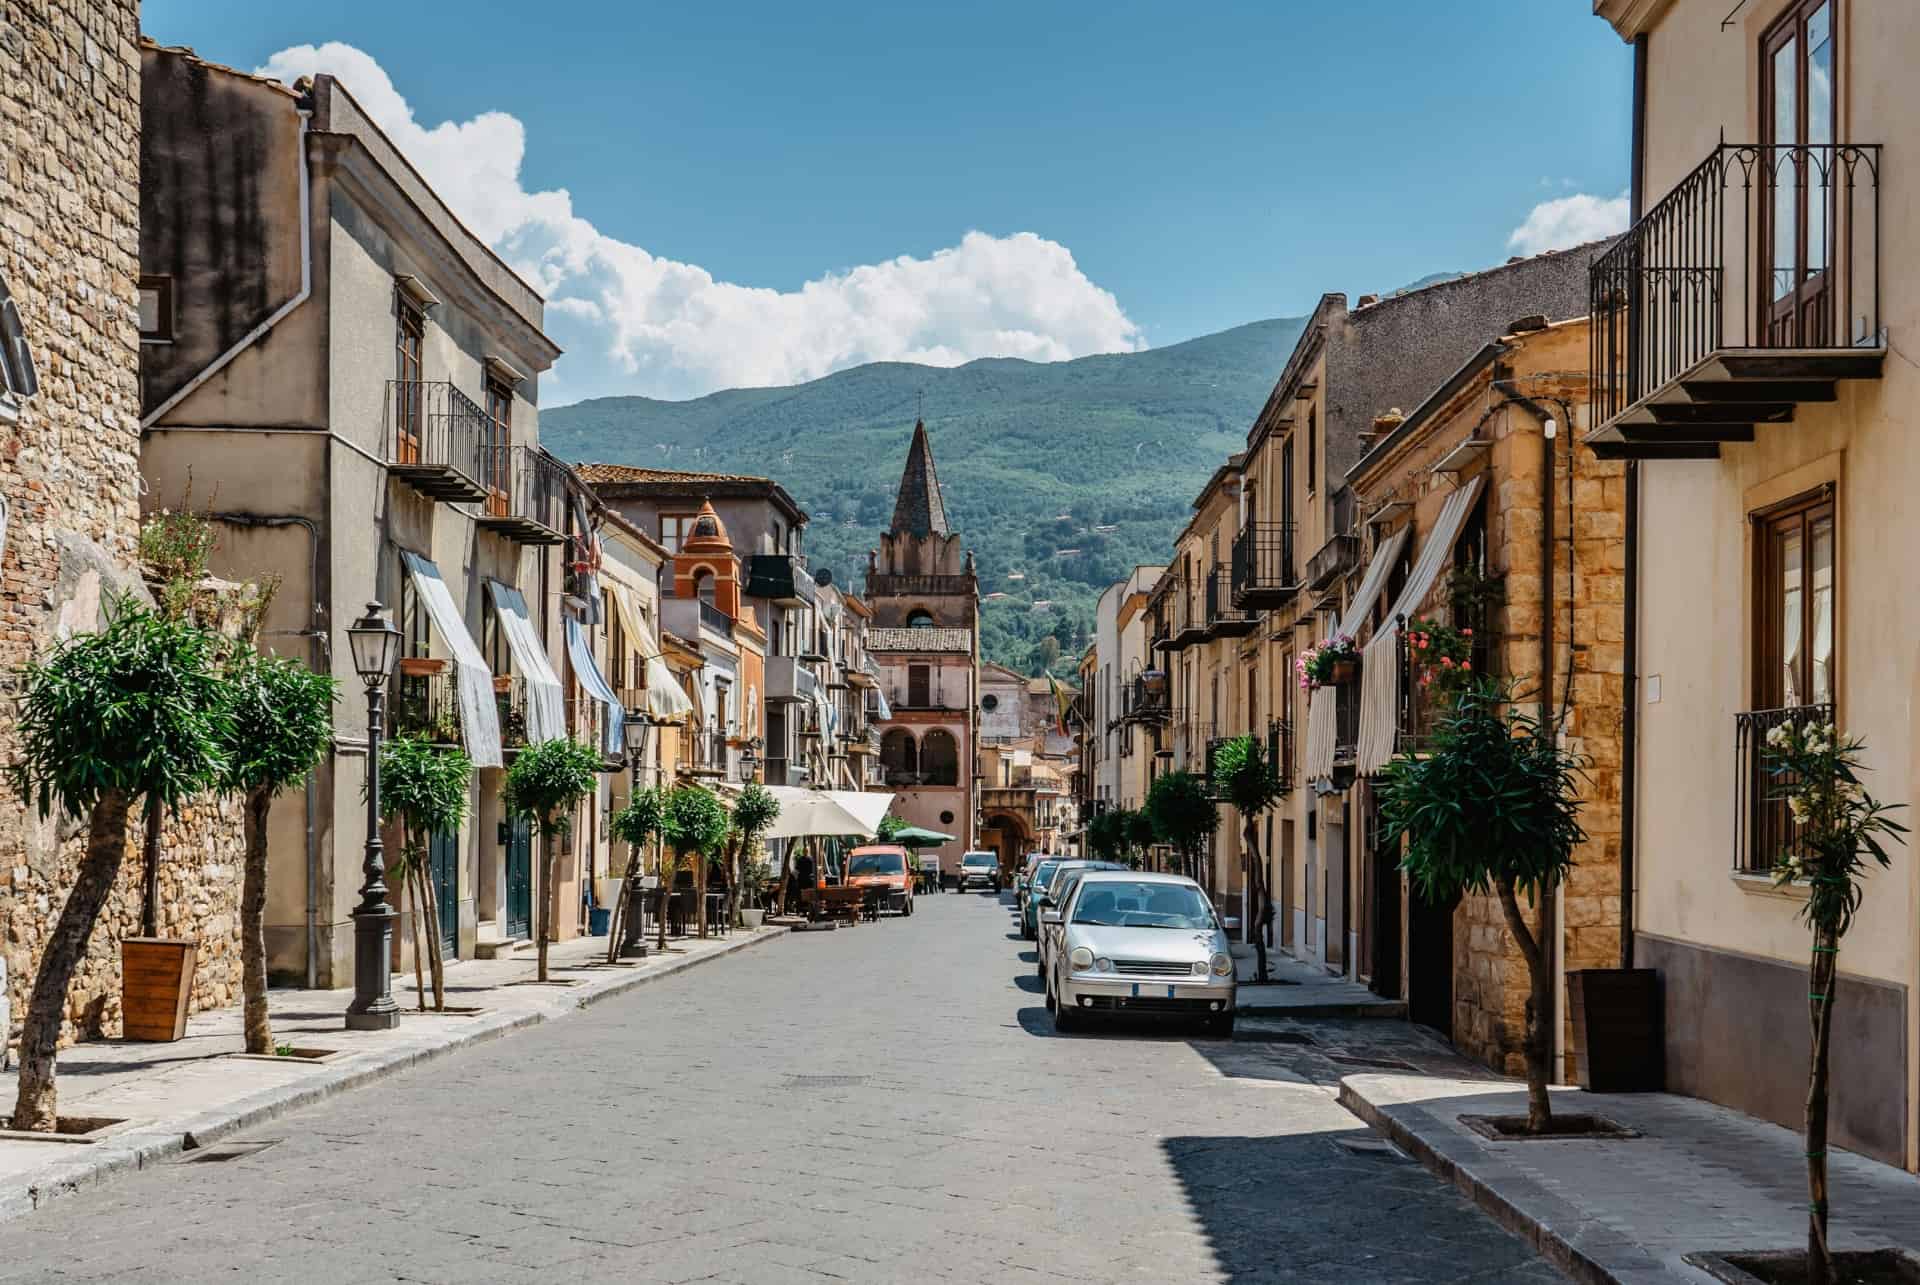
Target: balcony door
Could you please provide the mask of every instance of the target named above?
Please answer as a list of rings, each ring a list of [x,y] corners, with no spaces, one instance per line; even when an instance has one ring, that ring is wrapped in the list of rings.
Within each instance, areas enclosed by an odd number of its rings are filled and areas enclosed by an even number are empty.
[[[1781,710],[1830,705],[1834,700],[1835,516],[1832,498],[1823,492],[1757,517],[1755,695],[1758,710]]]
[[[490,515],[503,516],[507,514],[509,506],[510,461],[512,444],[512,391],[500,381],[489,378],[486,385],[487,440],[483,443],[482,463],[489,492],[485,508]]]
[[[409,300],[397,297],[395,416],[394,462],[400,464],[417,464],[421,457],[422,422],[424,415],[422,376],[422,355],[424,336],[424,315]]]
[[[1836,342],[1832,285],[1836,204],[1836,109],[1839,101],[1834,26],[1836,0],[1795,0],[1761,40],[1762,171],[1765,182],[1765,314],[1762,319],[1769,347],[1830,347]]]

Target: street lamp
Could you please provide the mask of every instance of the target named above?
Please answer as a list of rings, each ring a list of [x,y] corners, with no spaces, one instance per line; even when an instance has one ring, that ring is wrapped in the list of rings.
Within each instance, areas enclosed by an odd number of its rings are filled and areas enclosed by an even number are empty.
[[[631,854],[629,874],[624,891],[627,901],[620,951],[621,958],[645,958],[648,953],[644,909],[645,898],[639,866],[639,852]],[[630,803],[637,799],[642,789],[642,770],[654,725],[650,715],[630,711],[623,727],[625,745],[628,752],[631,776]]]
[[[402,638],[378,602],[369,602],[365,615],[346,630],[355,668],[365,687],[368,705],[366,820],[367,833],[360,903],[352,914],[355,921],[355,993],[346,1015],[346,1027],[352,1030],[388,1030],[399,1025],[400,1011],[389,989],[392,922],[397,914],[387,901],[382,840],[380,836],[379,756],[383,727],[384,686],[397,658]]]

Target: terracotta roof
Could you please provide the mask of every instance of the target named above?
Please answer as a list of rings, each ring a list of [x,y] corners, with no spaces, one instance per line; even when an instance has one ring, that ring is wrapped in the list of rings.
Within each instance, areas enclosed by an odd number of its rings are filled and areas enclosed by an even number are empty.
[[[867,646],[868,652],[970,652],[972,648],[972,631],[960,628],[922,628],[877,628],[868,630]]]
[[[604,463],[582,463],[575,466],[576,472],[585,482],[723,482],[772,484],[771,479],[758,476],[647,468]]]
[[[290,98],[299,99],[302,95],[276,77],[245,71],[207,59],[197,54],[192,47],[181,45],[162,45],[146,34],[139,37],[139,44],[142,49],[171,54],[183,57],[210,70],[230,75],[256,83],[278,91]]]

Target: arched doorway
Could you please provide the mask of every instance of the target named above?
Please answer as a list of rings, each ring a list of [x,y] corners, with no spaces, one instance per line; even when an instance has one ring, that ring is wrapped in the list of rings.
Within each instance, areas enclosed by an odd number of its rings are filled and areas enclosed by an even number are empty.
[[[996,853],[1001,870],[1003,883],[1009,883],[1032,845],[1032,832],[1025,818],[1016,813],[1006,812],[994,812],[986,814],[981,831],[980,841],[982,849]]]
[[[933,728],[924,733],[920,743],[920,770],[925,784],[935,786],[956,786],[959,782],[959,758],[957,742],[951,733],[941,728]]]

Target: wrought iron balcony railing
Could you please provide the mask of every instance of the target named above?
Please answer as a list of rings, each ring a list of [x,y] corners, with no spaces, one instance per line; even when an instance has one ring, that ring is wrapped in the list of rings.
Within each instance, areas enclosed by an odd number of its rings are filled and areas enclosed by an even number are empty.
[[[1310,557],[1306,577],[1306,586],[1317,593],[1356,569],[1360,560],[1360,536],[1347,533],[1333,535]]]
[[[1289,791],[1293,788],[1295,767],[1294,754],[1295,750],[1293,728],[1290,720],[1274,719],[1269,721],[1266,739],[1266,757],[1282,790]]]
[[[480,527],[497,532],[523,545],[546,545],[562,543],[566,497],[566,472],[560,465],[537,450],[525,446],[490,450],[486,473],[488,488],[475,520]]]
[[[1590,269],[1591,351],[1590,409],[1595,426],[1606,425],[1719,353],[1775,356],[1751,376],[1784,384],[1819,375],[1820,365],[1784,358],[1823,350],[1846,352],[1880,345],[1880,145],[1842,143],[1796,144],[1722,144],[1618,240]],[[1784,395],[1789,419],[1794,397]]]
[[[382,432],[382,456],[392,473],[425,495],[445,501],[478,502],[487,498],[493,427],[484,410],[449,381],[389,380],[387,386]]]
[[[391,708],[391,728],[394,735],[422,737],[436,744],[461,745],[463,739],[462,724],[456,676],[450,671],[427,675],[400,673]]]
[[[1232,552],[1231,583],[1232,601],[1236,606],[1265,608],[1283,605],[1299,588],[1295,549],[1295,527],[1291,522],[1253,522],[1244,526],[1235,539]]]
[[[1251,612],[1240,607],[1234,594],[1230,571],[1223,567],[1210,572],[1205,582],[1204,601],[1205,626],[1209,637],[1232,637],[1243,636],[1253,631],[1257,623]]]
[[[1779,792],[1795,783],[1793,777],[1774,777],[1768,770],[1765,759],[1766,735],[1778,726],[1832,723],[1834,711],[1831,703],[1738,713],[1735,717],[1735,870],[1748,873],[1768,874],[1780,860],[1801,850],[1801,825],[1794,819]]]

